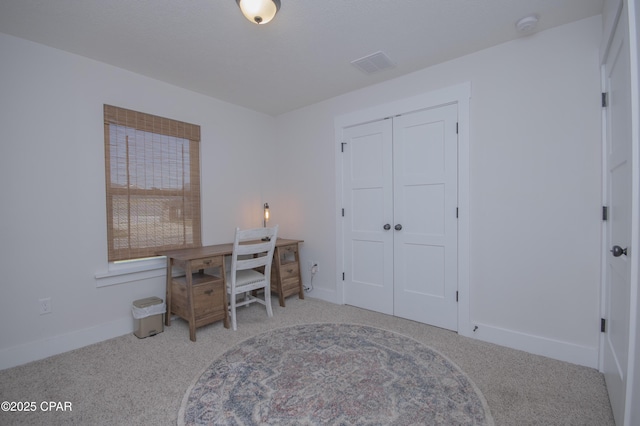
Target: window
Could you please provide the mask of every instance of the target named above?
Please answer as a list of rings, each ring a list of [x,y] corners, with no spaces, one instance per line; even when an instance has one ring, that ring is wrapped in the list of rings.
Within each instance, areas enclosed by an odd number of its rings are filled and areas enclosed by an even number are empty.
[[[200,127],[195,125],[104,104],[105,153],[108,256],[110,262],[156,256],[158,251],[201,246],[200,181],[199,161]]]

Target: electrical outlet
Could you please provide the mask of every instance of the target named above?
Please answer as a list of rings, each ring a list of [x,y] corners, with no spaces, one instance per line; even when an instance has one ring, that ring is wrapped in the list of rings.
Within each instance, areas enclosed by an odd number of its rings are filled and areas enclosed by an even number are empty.
[[[319,262],[317,261],[311,261],[309,265],[311,272],[314,274],[318,272],[319,272]]]
[[[40,315],[48,314],[52,312],[51,302],[51,298],[41,298],[43,299],[39,299],[39,311]]]

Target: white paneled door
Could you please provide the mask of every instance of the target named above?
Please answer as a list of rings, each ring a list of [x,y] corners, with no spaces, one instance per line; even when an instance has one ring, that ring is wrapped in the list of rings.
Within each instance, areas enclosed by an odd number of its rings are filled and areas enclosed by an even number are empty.
[[[457,164],[457,105],[454,104],[406,114],[344,129],[343,159],[344,247],[345,278],[344,283],[345,303],[457,331]]]
[[[608,253],[606,260],[606,273],[604,287],[604,309],[603,316],[606,321],[603,354],[603,370],[616,423],[620,425],[626,424],[624,418],[626,391],[628,376],[631,281],[630,271],[631,259],[631,205],[632,187],[631,174],[632,170],[631,101],[631,92],[630,61],[626,20],[620,19],[614,34],[604,67],[605,77],[605,88],[608,100],[606,108],[606,159],[607,185],[606,192],[608,211],[606,230],[606,241]]]
[[[392,120],[388,119],[344,129],[343,160],[344,245],[345,267],[345,303],[387,314],[393,314],[393,233],[384,227],[393,216],[392,171]]]
[[[393,119],[394,192],[394,315],[457,331],[457,212],[457,105],[442,107],[404,115]]]

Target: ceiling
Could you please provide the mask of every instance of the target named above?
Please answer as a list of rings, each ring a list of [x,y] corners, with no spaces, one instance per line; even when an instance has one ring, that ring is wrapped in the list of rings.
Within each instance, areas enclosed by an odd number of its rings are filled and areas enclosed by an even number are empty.
[[[265,25],[255,25],[244,18],[234,0],[0,0],[0,32],[16,36],[100,61],[225,101],[274,116],[520,37],[515,28],[516,20],[533,13],[539,15],[538,31],[600,14],[604,0],[282,0],[282,6],[274,20]],[[350,63],[355,60],[380,51],[384,52],[395,65],[391,68],[366,75]]]

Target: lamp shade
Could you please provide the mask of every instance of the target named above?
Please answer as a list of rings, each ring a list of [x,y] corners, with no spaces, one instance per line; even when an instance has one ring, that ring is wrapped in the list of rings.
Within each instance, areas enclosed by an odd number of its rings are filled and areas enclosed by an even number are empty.
[[[247,19],[257,24],[266,24],[272,20],[280,8],[280,0],[236,0],[236,2]]]

